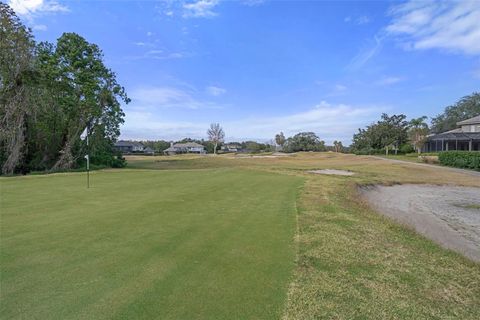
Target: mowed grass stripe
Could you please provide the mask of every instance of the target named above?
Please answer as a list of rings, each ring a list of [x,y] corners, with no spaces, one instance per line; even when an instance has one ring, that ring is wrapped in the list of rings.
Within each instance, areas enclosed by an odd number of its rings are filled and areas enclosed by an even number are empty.
[[[277,318],[281,315],[288,283],[294,263],[295,203],[303,178],[244,170],[158,171],[124,170],[96,172],[92,176],[93,188],[86,190],[84,174],[71,174],[1,179],[1,317],[38,319],[57,318],[117,318],[197,318],[219,319],[230,318]]]

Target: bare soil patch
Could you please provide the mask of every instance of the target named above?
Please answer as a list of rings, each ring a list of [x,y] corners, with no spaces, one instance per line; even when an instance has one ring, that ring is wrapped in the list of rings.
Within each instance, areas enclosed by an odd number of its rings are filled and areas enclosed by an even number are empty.
[[[354,175],[355,173],[350,171],[333,169],[323,169],[321,170],[311,170],[307,172],[309,173],[318,174],[331,175],[350,176]]]
[[[418,232],[445,247],[458,252],[476,261],[480,261],[480,188],[452,186],[416,185],[405,185],[362,187],[360,192],[373,208],[385,215],[414,228]]]

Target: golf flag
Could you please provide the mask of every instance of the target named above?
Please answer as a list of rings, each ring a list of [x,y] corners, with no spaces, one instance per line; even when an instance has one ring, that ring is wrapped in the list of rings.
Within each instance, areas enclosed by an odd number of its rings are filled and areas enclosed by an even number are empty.
[[[88,127],[86,127],[80,136],[81,140],[85,140],[88,134]]]

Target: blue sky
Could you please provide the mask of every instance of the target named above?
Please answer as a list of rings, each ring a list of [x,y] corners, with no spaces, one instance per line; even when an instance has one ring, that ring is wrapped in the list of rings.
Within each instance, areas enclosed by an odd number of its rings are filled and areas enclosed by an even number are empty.
[[[449,2],[429,1],[336,1],[225,1],[203,0],[180,1],[86,1],[10,0],[10,4],[28,26],[32,28],[37,40],[55,41],[64,32],[76,32],[102,48],[107,65],[113,69],[132,100],[124,109],[126,116],[121,135],[123,139],[179,139],[184,137],[205,138],[209,123],[219,122],[225,129],[227,140],[268,140],[281,130],[288,136],[301,131],[313,131],[328,143],[338,138],[348,145],[356,129],[377,120],[382,112],[407,114],[410,118],[423,115],[434,116],[463,96],[480,90],[480,1]]]

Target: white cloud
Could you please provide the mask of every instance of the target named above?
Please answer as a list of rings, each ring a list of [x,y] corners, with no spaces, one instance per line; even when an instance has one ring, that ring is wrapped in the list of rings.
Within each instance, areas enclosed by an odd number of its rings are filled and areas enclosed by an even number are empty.
[[[147,112],[130,111],[126,110],[126,121],[121,131],[121,139],[133,139],[137,140],[154,139],[177,140],[185,137],[200,138],[206,135],[207,123],[203,123],[186,121],[163,121],[155,118],[154,114]]]
[[[218,96],[222,95],[226,93],[226,89],[219,87],[214,86],[210,86],[206,88],[206,92],[210,95],[214,96]]]
[[[398,35],[405,48],[414,50],[427,49],[440,49],[472,55],[476,55],[480,54],[480,1],[453,1],[449,2],[441,1],[410,1],[403,4],[393,7],[390,13],[393,18],[391,24],[387,26],[386,31],[391,35]]]
[[[351,22],[357,25],[362,25],[367,24],[372,20],[366,15],[361,15],[363,16],[354,17],[348,16],[344,18],[344,22],[349,23]]]
[[[136,56],[127,56],[123,58],[126,60],[138,60],[145,59],[164,60],[179,59],[187,57],[191,55],[191,54],[183,52],[165,52],[164,50],[156,49],[152,49],[140,55]],[[138,45],[141,46],[143,45]]]
[[[367,24],[372,20],[367,16],[365,15],[361,16],[360,16],[355,20],[356,24],[360,25]]]
[[[471,55],[480,55],[480,1],[476,0],[458,1],[435,1],[431,0],[419,1],[411,0],[392,7],[389,13],[392,18],[391,23],[378,32],[371,43],[367,43],[351,61],[346,70],[353,70],[360,69],[381,50],[383,41],[387,38],[394,38],[399,41],[404,49],[409,50],[439,49]],[[352,17],[346,17],[345,22],[351,21]]]
[[[192,18],[205,17],[212,17],[218,15],[214,11],[215,7],[219,4],[219,0],[196,0],[196,1],[184,3],[183,6],[183,18],[189,18],[194,17]]]
[[[369,61],[380,51],[384,37],[376,35],[373,39],[368,42],[350,62],[346,69],[349,70],[356,70],[362,68]]]
[[[31,28],[35,31],[45,31],[47,30],[47,26],[42,24],[38,24],[40,25],[35,25]]]
[[[312,131],[328,142],[338,139],[349,142],[353,134],[358,128],[370,123],[375,119],[384,107],[357,107],[344,104],[330,104],[324,100],[314,107],[306,111],[277,117],[247,119],[243,121],[230,124],[225,122],[225,129],[227,134],[239,137],[257,137],[267,139],[273,137],[275,133],[282,131],[288,136],[304,131]]]
[[[198,94],[193,90],[189,90],[171,87],[141,87],[143,88],[138,88],[132,91],[131,95],[132,101],[131,108],[138,110],[149,110],[151,111],[163,108],[173,108],[196,109],[218,109],[222,107],[210,102],[201,100],[195,96]]]
[[[374,121],[380,113],[389,109],[383,106],[354,106],[343,104],[331,104],[322,100],[318,105],[302,112],[271,117],[254,117],[231,121],[223,121],[219,120],[230,140],[243,140],[250,139],[267,140],[273,138],[276,133],[283,131],[288,137],[303,131],[312,131],[318,134],[320,138],[330,143],[334,140],[341,140],[346,144],[350,143],[353,134],[359,127],[363,127]],[[125,125],[122,129],[122,138],[139,139],[159,139],[176,140],[184,137],[201,138],[206,138],[206,132],[209,122],[203,121],[195,121],[187,119],[182,121],[175,119],[159,119],[151,109],[147,110],[126,110],[126,120]],[[154,100],[170,101],[170,96],[178,97],[178,92],[156,93]]]
[[[402,81],[405,80],[399,77],[384,77],[379,80],[375,82],[375,84],[383,86],[393,85],[394,84]]]
[[[67,12],[70,10],[65,6],[60,4],[56,1],[40,0],[10,0],[9,3],[10,7],[19,15],[30,17],[43,13]]]
[[[267,1],[265,0],[244,0],[241,2],[243,5],[250,6],[256,6],[264,4]]]
[[[332,86],[328,86],[327,90],[328,89],[330,90],[325,96],[325,97],[329,97],[340,96],[345,95],[348,89],[347,86],[346,86],[342,84],[336,84]]]
[[[172,18],[178,16],[185,18],[211,18],[217,16],[218,14],[215,9],[217,8],[221,1],[222,0],[163,0],[158,2],[155,7],[156,11],[168,18]],[[238,2],[242,5],[251,7],[263,5],[267,0],[239,0]]]

